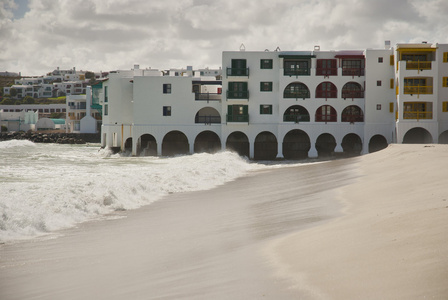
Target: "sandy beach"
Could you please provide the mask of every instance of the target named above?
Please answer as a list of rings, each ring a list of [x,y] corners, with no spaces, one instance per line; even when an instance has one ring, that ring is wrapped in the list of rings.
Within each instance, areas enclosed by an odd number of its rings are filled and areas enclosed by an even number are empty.
[[[448,299],[448,198],[446,184],[448,164],[448,147],[441,145],[393,145],[383,151],[355,158],[255,172],[209,191],[174,194],[141,209],[117,213],[114,219],[84,223],[75,228],[59,232],[46,238],[0,246],[0,300],[19,299]]]
[[[392,145],[386,150],[354,159],[356,162],[355,167],[361,171],[362,175],[357,182],[338,189],[338,199],[344,203],[344,216],[336,219],[324,225],[290,235],[273,242],[267,252],[278,271],[278,276],[291,279],[291,287],[299,290],[305,295],[302,299],[448,299],[448,189],[446,185],[448,171],[448,147],[444,145]]]

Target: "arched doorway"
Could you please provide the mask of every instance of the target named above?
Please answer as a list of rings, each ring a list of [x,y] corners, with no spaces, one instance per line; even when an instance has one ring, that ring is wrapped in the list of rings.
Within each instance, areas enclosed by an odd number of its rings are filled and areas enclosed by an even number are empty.
[[[341,144],[343,151],[346,156],[357,156],[361,154],[362,150],[362,141],[360,137],[356,134],[352,133],[345,135],[344,137]]]
[[[243,133],[239,131],[238,131],[231,133],[228,137],[226,143],[226,149],[237,152],[240,156],[245,156],[249,158],[250,154],[249,149],[249,141],[247,136]]]
[[[322,134],[317,138],[315,146],[319,157],[329,157],[334,155],[334,150],[336,146],[336,141],[332,134],[327,133],[323,133],[325,134]]]
[[[184,133],[183,133],[179,131],[172,131],[168,133],[167,133],[163,139],[162,146],[162,155],[165,156],[171,156],[184,154],[188,154],[189,152],[189,145],[188,140]]]
[[[283,150],[283,158],[291,160],[303,159],[308,158],[308,152],[311,147],[310,139],[306,132],[296,129],[288,132],[284,137],[282,146]]]
[[[404,135],[402,144],[429,144],[433,143],[433,140],[431,134],[425,129],[420,127],[416,127],[411,129]]]
[[[307,86],[304,84],[300,82],[293,82],[288,85],[284,90],[284,94],[283,95],[284,98],[290,98],[299,99],[299,98],[303,99],[310,98],[310,92]]]
[[[375,135],[370,139],[369,144],[369,153],[371,153],[385,149],[388,145],[387,141],[385,137],[381,135]]]
[[[140,137],[138,146],[137,151],[137,155],[144,156],[157,156],[157,143],[155,137],[149,134],[145,134]]]
[[[323,82],[319,84],[316,89],[316,98],[326,98],[324,99],[331,98],[337,98],[337,87],[331,82]]]
[[[219,137],[215,132],[209,131],[204,131],[200,133],[199,133],[196,138],[194,144],[194,152],[197,153],[205,152],[208,153],[215,153],[221,150],[221,142]]]
[[[297,123],[302,122],[309,122],[310,120],[310,116],[307,110],[307,109],[302,106],[298,105],[294,105],[286,109],[283,115],[283,121],[286,122],[293,122]]]
[[[132,153],[132,137],[130,137],[126,139],[124,146],[124,152],[128,152]]]
[[[328,105],[322,105],[324,106],[320,106],[316,111],[315,116],[315,121],[318,122],[326,122],[324,123],[331,122],[337,122],[337,113],[335,109],[332,106]]]
[[[277,139],[274,134],[270,132],[265,131],[258,134],[255,140],[254,147],[254,160],[273,160],[277,157],[278,149]]]
[[[438,142],[439,140],[439,144],[448,144],[448,130],[441,133],[443,134],[440,134],[439,138]]]
[[[197,112],[195,118],[195,122],[196,124],[200,123],[207,124],[217,124],[221,123],[221,117],[219,113],[215,108],[209,107],[204,107]]]

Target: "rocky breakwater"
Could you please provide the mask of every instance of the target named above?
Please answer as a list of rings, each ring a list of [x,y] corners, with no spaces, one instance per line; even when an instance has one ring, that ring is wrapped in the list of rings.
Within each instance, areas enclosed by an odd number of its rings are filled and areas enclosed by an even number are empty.
[[[77,134],[69,133],[53,133],[31,132],[10,132],[6,133],[0,133],[0,141],[13,140],[29,140],[35,143],[48,143],[69,144],[86,144],[86,141]]]

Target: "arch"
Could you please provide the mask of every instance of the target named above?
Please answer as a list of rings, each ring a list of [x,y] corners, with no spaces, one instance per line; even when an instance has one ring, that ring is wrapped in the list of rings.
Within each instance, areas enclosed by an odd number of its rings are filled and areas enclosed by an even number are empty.
[[[244,156],[248,157],[250,156],[249,147],[249,140],[247,136],[243,133],[239,131],[235,131],[237,132],[232,132],[227,138],[226,145],[226,149],[236,152],[241,156]]]
[[[334,150],[336,146],[336,141],[332,134],[327,133],[323,133],[317,138],[316,142],[315,147],[318,153],[318,157],[329,157],[334,155]]]
[[[376,135],[372,136],[369,142],[369,153],[371,153],[379,151],[384,149],[387,148],[388,144],[388,143],[385,137],[381,135]]]
[[[344,154],[347,156],[357,156],[361,154],[362,148],[362,141],[360,137],[356,134],[352,133],[345,135],[342,141],[341,145],[343,149]]]
[[[219,137],[215,132],[209,131],[203,131],[196,136],[194,144],[194,152],[197,153],[205,152],[208,153],[214,153],[218,152],[221,148],[221,141]]]
[[[318,122],[337,122],[337,115],[336,111],[332,106],[328,105],[322,105],[324,106],[320,106],[316,111],[315,116],[315,121]]]
[[[124,152],[131,152],[132,154],[132,141],[133,141],[132,137],[130,137],[126,139],[124,146]]]
[[[273,133],[266,131],[262,131],[264,132],[259,133],[255,139],[254,146],[254,160],[274,160],[277,156],[278,150],[278,146],[277,139]]]
[[[331,82],[326,81],[319,84],[316,88],[316,98],[337,98],[337,87]]]
[[[295,160],[308,158],[308,152],[311,148],[311,144],[310,139],[307,133],[299,129],[295,129],[288,132],[284,137],[282,146],[283,150],[283,157],[286,159]]]
[[[438,143],[439,141],[439,144],[448,144],[448,130],[443,132],[439,135]]]
[[[362,87],[359,83],[355,82],[349,82],[345,84],[342,89],[342,95],[341,93],[342,98],[346,99],[347,98],[364,98],[364,91]]]
[[[406,132],[406,133],[403,138],[403,144],[429,144],[433,143],[433,139],[431,134],[425,129],[420,127],[415,127]]]
[[[354,105],[350,105],[345,108],[342,112],[341,117],[341,122],[348,122],[352,123],[359,122],[364,122],[364,115],[362,109],[358,106]]]
[[[221,123],[221,117],[219,113],[215,108],[209,107],[204,107],[197,112],[195,118],[195,123],[198,124],[196,123],[212,124]]]
[[[286,109],[283,115],[283,121],[286,122],[297,122],[295,123],[302,122],[308,122],[310,121],[310,117],[309,113],[305,107],[298,105],[294,105]]]
[[[162,144],[162,156],[171,156],[184,154],[188,154],[189,152],[189,143],[187,138],[185,134],[179,131],[172,131],[168,133],[167,133],[163,139]]]
[[[150,134],[142,134],[144,135],[140,136],[139,141],[137,145],[137,155],[144,156],[157,156],[157,144],[156,140],[154,136]]]
[[[300,82],[293,82],[288,85],[284,90],[283,98],[292,98],[296,99],[300,98],[304,99],[306,98],[310,98],[310,92],[307,86],[304,84]]]

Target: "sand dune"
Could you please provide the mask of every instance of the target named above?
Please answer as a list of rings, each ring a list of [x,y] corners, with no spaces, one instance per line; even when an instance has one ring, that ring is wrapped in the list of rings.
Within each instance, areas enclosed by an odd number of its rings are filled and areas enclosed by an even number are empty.
[[[299,232],[273,242],[267,250],[279,275],[290,280],[290,285],[306,295],[305,299],[448,299],[448,147],[444,145],[392,145],[380,152],[356,158],[356,165],[362,173],[357,182],[338,189],[340,199],[345,205],[344,216],[321,226]]]

